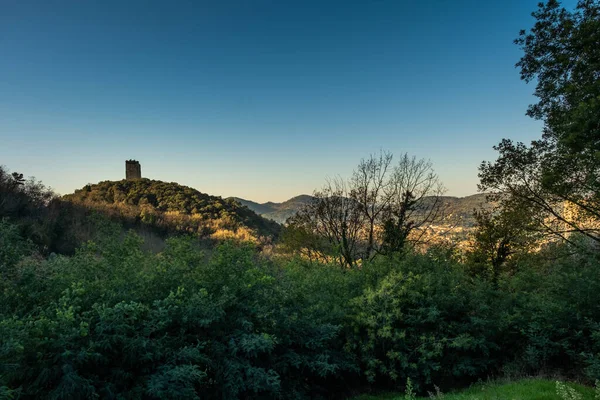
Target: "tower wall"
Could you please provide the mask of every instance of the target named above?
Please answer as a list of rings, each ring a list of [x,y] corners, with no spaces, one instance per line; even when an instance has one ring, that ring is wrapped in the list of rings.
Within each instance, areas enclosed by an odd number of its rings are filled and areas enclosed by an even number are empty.
[[[128,180],[141,179],[141,166],[139,162],[135,160],[126,160],[126,179]]]

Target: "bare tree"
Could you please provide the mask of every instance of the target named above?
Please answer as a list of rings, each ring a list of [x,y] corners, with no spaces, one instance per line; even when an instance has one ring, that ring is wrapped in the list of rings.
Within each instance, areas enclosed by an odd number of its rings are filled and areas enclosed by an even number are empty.
[[[319,258],[326,259],[333,256],[341,266],[350,268],[355,266],[360,258],[360,235],[364,222],[364,217],[357,202],[351,198],[346,182],[340,178],[336,178],[327,181],[322,190],[314,193],[314,199],[288,221],[289,229],[301,230],[305,239],[304,245],[312,245],[311,254],[318,254]]]
[[[340,178],[328,181],[322,190],[314,193],[315,199],[289,221],[288,237],[295,242],[290,245],[306,249],[303,253],[311,258],[335,257],[342,266],[352,267],[362,262],[369,262],[378,254],[401,251],[407,243],[422,243],[425,233],[431,229],[431,225],[440,221],[443,215],[443,206],[441,196],[444,190],[429,161],[417,159],[404,154],[396,164],[392,164],[393,158],[391,153],[383,151],[361,161],[351,177],[346,181]]]
[[[393,200],[393,188],[391,188],[390,173],[392,166],[393,155],[389,152],[380,151],[379,155],[372,155],[367,159],[361,160],[350,181],[352,198],[356,201],[365,218],[366,244],[363,259],[370,260],[377,251],[377,227],[381,222],[384,215],[389,214],[392,198]]]
[[[442,223],[446,216],[442,195],[445,193],[445,189],[434,170],[431,161],[411,157],[405,153],[394,167],[387,188],[390,197],[388,211],[382,222],[383,235],[382,242],[382,251],[386,253],[400,251],[407,243],[422,244],[430,239],[436,224]]]

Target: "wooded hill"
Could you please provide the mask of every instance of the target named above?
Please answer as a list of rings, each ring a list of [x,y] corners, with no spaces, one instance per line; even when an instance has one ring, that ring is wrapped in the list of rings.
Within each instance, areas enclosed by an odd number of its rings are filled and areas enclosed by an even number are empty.
[[[258,203],[253,201],[235,197],[232,198],[256,213],[266,218],[277,222],[281,224],[285,223],[287,219],[294,215],[305,205],[314,199],[313,196],[307,195],[299,195],[284,202],[278,203],[274,202]]]
[[[89,184],[69,195],[63,196],[63,200],[98,210],[112,217],[119,217],[128,222],[154,227],[170,232],[184,232],[217,239],[240,237],[244,239],[264,237],[271,238],[277,235],[280,228],[278,224],[264,218],[232,199],[226,199],[202,193],[195,189],[172,182],[165,182],[147,179],[138,180],[104,181],[97,184]]]

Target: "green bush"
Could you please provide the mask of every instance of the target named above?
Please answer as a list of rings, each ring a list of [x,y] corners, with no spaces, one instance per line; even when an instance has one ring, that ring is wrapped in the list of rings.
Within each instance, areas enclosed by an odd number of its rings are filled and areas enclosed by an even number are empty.
[[[362,295],[352,301],[354,334],[348,346],[359,355],[362,369],[369,381],[400,386],[409,377],[417,388],[450,379],[472,378],[483,375],[496,365],[499,349],[496,339],[498,334],[496,299],[491,288],[480,282],[474,282],[455,264],[449,261],[436,262],[429,257],[414,255],[401,260],[391,260],[397,265],[373,287],[367,287]]]
[[[506,315],[510,337],[503,347],[522,349],[522,356],[517,359],[526,373],[534,373],[542,371],[562,370],[573,375],[580,375],[587,368],[592,379],[598,377],[592,374],[595,357],[593,352],[598,351],[597,324],[600,319],[600,281],[598,272],[600,264],[594,256],[576,255],[556,257],[560,255],[555,252],[549,253],[542,253],[528,262],[534,261],[533,265],[523,264],[518,267],[522,271],[505,280],[502,291],[511,297],[513,305]]]
[[[135,233],[123,234],[123,227],[102,217],[92,217],[94,241],[88,241],[69,256],[52,254],[45,257],[35,243],[23,237],[19,226],[5,220],[0,222],[0,398],[137,398],[337,398],[371,387],[404,391],[408,378],[416,393],[425,393],[438,385],[445,390],[495,374],[555,372],[593,381],[600,371],[600,282],[598,258],[591,252],[573,254],[567,246],[555,246],[513,259],[511,271],[498,276],[497,282],[471,275],[472,269],[443,249],[434,249],[425,254],[407,253],[379,258],[356,269],[343,270],[336,266],[285,256],[266,257],[253,244],[225,243],[209,250],[193,237],[169,238],[160,253],[145,251],[143,240]]]
[[[328,380],[352,369],[353,365],[338,343],[340,326],[312,317],[320,312],[301,303],[297,291],[286,291],[284,285],[277,285],[280,270],[263,258],[250,246],[222,245],[207,259],[187,238],[170,240],[165,251],[157,256],[142,252],[140,239],[131,233],[123,240],[107,238],[102,245],[88,243],[72,257],[55,257],[51,260],[39,260],[40,267],[54,274],[16,286],[16,296],[34,304],[6,306],[0,325],[0,362],[2,366],[0,385],[25,397],[46,398],[198,398],[200,393],[209,398],[283,397],[288,398],[310,397],[323,390]],[[41,295],[31,298],[24,296],[33,287]]]

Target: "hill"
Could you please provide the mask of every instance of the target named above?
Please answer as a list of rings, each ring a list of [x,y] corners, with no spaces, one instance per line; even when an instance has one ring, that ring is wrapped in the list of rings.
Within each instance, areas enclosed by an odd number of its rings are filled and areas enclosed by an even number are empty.
[[[226,199],[202,193],[195,189],[172,182],[171,183],[147,179],[137,180],[105,181],[96,184],[89,184],[69,195],[63,196],[63,200],[97,210],[135,225],[144,225],[159,229],[165,232],[183,232],[216,239],[274,237],[279,233],[279,225],[258,215],[250,209],[231,199]]]
[[[297,213],[302,207],[313,199],[313,197],[309,195],[299,195],[281,203],[269,202],[263,203],[259,203],[235,197],[232,199],[234,199],[258,214],[264,217],[282,224],[290,217]]]
[[[442,198],[443,202],[447,208],[446,209],[450,222],[458,226],[468,228],[474,226],[476,222],[474,216],[474,210],[483,208],[487,209],[491,208],[495,205],[487,201],[486,194],[476,194],[464,197],[444,196]]]
[[[239,198],[233,198],[256,213],[264,217],[282,224],[290,217],[294,215],[303,206],[314,198],[309,195],[299,195],[281,203],[268,202],[264,203],[259,203]],[[442,200],[446,207],[446,210],[453,224],[466,228],[474,226],[475,222],[473,215],[473,210],[483,207],[492,207],[487,201],[484,194],[477,194],[464,197],[443,196]]]

